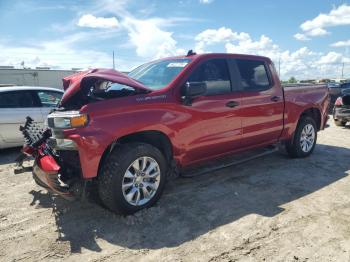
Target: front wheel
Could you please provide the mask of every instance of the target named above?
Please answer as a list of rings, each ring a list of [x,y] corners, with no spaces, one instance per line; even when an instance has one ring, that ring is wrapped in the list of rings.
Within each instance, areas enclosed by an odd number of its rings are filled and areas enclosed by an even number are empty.
[[[302,117],[299,122],[295,131],[294,138],[292,141],[287,142],[286,147],[287,152],[290,157],[297,158],[301,158],[309,156],[313,151],[315,147],[317,139],[317,131],[315,120],[310,117]]]
[[[140,143],[123,144],[111,152],[104,164],[99,175],[98,185],[99,195],[104,205],[113,211],[119,214],[131,214],[143,209],[151,206],[157,202],[163,191],[166,180],[167,167],[165,159],[161,152],[156,148],[148,144]]]

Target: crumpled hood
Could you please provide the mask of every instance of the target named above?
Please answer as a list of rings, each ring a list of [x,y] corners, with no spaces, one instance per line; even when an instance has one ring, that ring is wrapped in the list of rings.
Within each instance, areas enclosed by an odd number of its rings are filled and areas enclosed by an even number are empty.
[[[63,87],[65,91],[61,101],[61,105],[64,105],[66,101],[70,99],[74,95],[81,89],[81,82],[86,79],[91,78],[97,78],[129,86],[137,90],[148,91],[146,92],[153,91],[139,82],[129,77],[125,74],[115,70],[111,69],[91,69],[91,70],[80,72],[63,78]]]

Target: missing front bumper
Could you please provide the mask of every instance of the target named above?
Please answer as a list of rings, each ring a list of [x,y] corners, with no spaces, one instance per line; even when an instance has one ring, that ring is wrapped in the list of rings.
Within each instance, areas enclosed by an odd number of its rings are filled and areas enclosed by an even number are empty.
[[[59,172],[57,171],[45,171],[41,168],[37,162],[35,162],[33,168],[33,177],[35,181],[38,185],[43,187],[51,192],[59,195],[68,200],[74,200],[75,198],[73,194],[71,192],[69,186],[68,186],[60,181],[59,176]]]

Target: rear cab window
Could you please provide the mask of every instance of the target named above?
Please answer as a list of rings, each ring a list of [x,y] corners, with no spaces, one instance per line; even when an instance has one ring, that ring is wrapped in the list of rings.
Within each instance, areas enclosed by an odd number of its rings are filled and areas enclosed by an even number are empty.
[[[226,94],[231,92],[231,83],[229,71],[227,61],[226,59],[212,59],[205,61],[198,66],[192,73],[186,82],[205,82],[207,87],[207,91],[205,95],[219,95]]]
[[[235,59],[235,60],[239,74],[239,79],[241,90],[246,91],[261,91],[269,89],[272,87],[272,83],[270,75],[266,65],[264,61],[254,60],[239,59]]]

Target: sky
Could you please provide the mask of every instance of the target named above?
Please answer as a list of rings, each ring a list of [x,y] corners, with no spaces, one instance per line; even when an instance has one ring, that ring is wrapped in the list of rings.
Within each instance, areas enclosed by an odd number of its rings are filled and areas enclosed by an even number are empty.
[[[0,0],[0,66],[11,65],[17,68],[28,67],[46,66],[59,69],[113,67],[112,53],[115,52],[115,69],[122,71],[128,71],[137,66],[148,61],[169,56],[186,54],[191,48],[198,53],[223,52],[262,55],[270,57],[284,80],[293,76],[299,79],[332,78],[341,77],[344,63],[344,77],[350,78],[350,1],[330,0],[239,0],[120,0],[98,0],[94,1],[82,0],[49,0],[43,1],[25,0]]]

